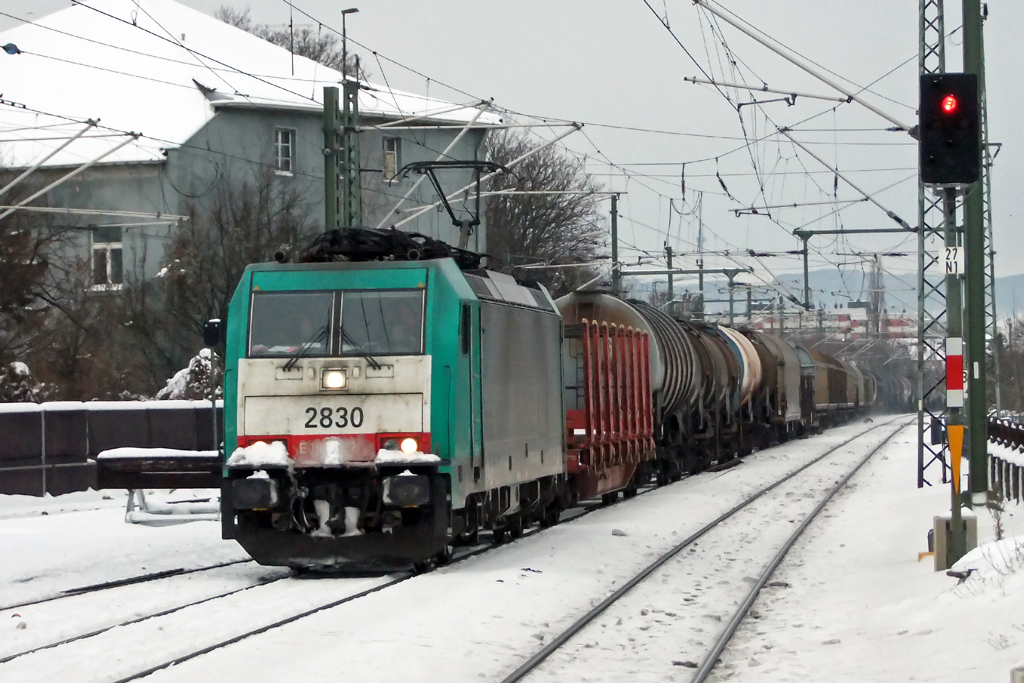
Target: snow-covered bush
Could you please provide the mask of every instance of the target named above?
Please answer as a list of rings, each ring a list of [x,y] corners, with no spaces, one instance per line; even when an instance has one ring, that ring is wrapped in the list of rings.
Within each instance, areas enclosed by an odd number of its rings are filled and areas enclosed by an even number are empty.
[[[38,382],[32,375],[31,371],[25,363],[19,362],[12,362],[6,368],[4,372],[0,377],[0,402],[42,402],[51,397],[54,393],[52,386]]]
[[[191,359],[187,367],[177,372],[154,397],[159,400],[198,400],[210,398],[211,374],[214,370],[212,361],[217,357],[208,349],[202,349],[199,354]],[[217,370],[211,381],[215,384],[215,393],[218,398],[221,394],[221,373]]]

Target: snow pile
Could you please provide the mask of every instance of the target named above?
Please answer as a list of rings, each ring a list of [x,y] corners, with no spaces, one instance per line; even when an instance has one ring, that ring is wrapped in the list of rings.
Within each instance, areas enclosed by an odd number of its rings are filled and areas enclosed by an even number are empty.
[[[347,506],[344,508],[345,512],[345,518],[346,530],[343,536],[357,536],[365,534],[362,530],[358,529],[358,523],[360,516],[360,509],[356,507]]]
[[[335,521],[331,516],[331,505],[328,501],[317,499],[312,502],[318,518],[318,528],[310,532],[310,536],[321,538],[333,538],[335,534],[331,527],[331,522]],[[346,506],[344,510],[344,517],[345,531],[340,535],[346,537],[365,535],[358,527],[361,512],[358,507]]]
[[[971,573],[956,592],[960,594],[978,594],[991,585],[1002,588],[1006,578],[1014,574],[1024,578],[1024,535],[1012,537],[980,544],[953,565],[953,571]]]
[[[200,458],[209,458],[217,456],[217,451],[212,450],[204,451],[181,450],[165,448],[154,448],[122,447],[103,451],[97,455],[97,459],[113,459],[136,458],[161,459]]]
[[[329,525],[330,517],[330,504],[327,500],[315,499],[313,505],[316,512],[319,523],[318,528],[309,533],[312,537],[329,538],[333,536],[332,532]]]
[[[1020,452],[1011,447],[997,444],[990,441],[988,444],[988,452],[990,456],[998,457],[1007,462],[1020,466],[1024,466],[1024,452]]]
[[[208,349],[202,349],[199,354],[191,359],[187,367],[177,372],[172,378],[167,381],[166,386],[157,393],[155,398],[159,400],[193,400],[208,399],[211,381],[212,365],[212,352]],[[213,377],[212,381],[217,382],[216,392],[220,395],[219,377]]]
[[[249,446],[236,449],[228,460],[227,465],[234,465],[271,466],[277,465],[291,466],[291,461],[284,443],[280,441],[269,443],[260,441]]]
[[[0,402],[23,403],[37,403],[47,400],[54,392],[55,387],[41,383],[33,378],[30,368],[24,363],[15,361],[9,364],[4,373],[0,377]]]
[[[439,456],[432,454],[428,454],[418,451],[408,454],[398,450],[379,449],[374,463],[378,465],[419,464],[431,464],[440,462]]]

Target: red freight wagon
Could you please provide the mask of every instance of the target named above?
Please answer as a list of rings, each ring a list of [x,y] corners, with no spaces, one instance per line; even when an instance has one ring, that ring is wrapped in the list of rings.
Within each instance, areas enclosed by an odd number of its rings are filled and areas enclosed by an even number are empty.
[[[563,345],[568,463],[567,473],[573,480],[575,490],[582,499],[601,495],[613,498],[620,489],[628,496],[635,494],[637,482],[650,477],[650,465],[655,457],[653,400],[651,391],[649,339],[647,333],[630,327],[583,319],[580,325],[566,325]]]

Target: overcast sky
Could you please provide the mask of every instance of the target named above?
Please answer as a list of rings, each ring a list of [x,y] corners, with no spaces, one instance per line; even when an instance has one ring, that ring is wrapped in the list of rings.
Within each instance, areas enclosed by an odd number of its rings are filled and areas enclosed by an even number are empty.
[[[728,101],[750,102],[751,93],[687,83],[682,79],[707,73],[717,79],[833,97],[839,94],[686,0],[649,0],[652,11],[643,0],[518,0],[514,2],[393,0],[349,1],[361,11],[348,17],[349,48],[360,54],[373,82],[459,102],[493,97],[496,105],[516,113],[508,119],[529,124],[543,118],[584,122],[584,130],[565,139],[564,147],[586,159],[586,167],[607,189],[627,192],[620,205],[622,242],[644,251],[659,252],[667,238],[678,252],[694,252],[697,198],[702,192],[706,250],[798,250],[792,229],[896,228],[882,210],[866,202],[836,205],[823,202],[862,199],[863,195],[840,178],[835,192],[833,176],[824,165],[776,133],[778,126],[793,126],[793,136],[889,210],[916,226],[916,144],[906,134],[885,131],[892,123],[860,106],[799,97],[793,107],[782,101],[737,109]],[[842,78],[854,90],[871,85],[864,97],[893,118],[909,125],[916,124],[918,24],[918,0],[725,0],[718,5]],[[993,193],[998,275],[1024,273],[1024,261],[1015,254],[1015,193],[1024,180],[1021,143],[1009,133],[1024,96],[1019,68],[1019,27],[1024,25],[1024,2],[1005,0],[991,2],[986,37],[991,140],[1004,143],[995,167]],[[814,238],[812,268],[857,259],[836,252],[885,251],[916,253],[916,237],[890,236],[848,237],[841,244],[825,237]],[[184,4],[211,14],[220,6],[250,7],[254,21],[287,25],[292,11],[283,0],[184,0]],[[294,23],[341,30],[341,4],[328,0],[295,0],[317,23],[295,10]],[[4,0],[4,12],[31,19],[71,4],[66,0]],[[764,275],[800,270],[800,260],[789,258],[739,259]],[[885,259],[895,295],[899,277],[915,284],[916,257]],[[736,208],[813,202],[823,204],[771,210],[771,220],[763,215],[735,217]],[[948,71],[961,69],[961,41],[958,33],[947,41]],[[947,30],[960,26],[959,2],[947,2]],[[721,256],[707,258],[708,267],[734,267],[735,261]],[[666,133],[621,130],[610,126],[650,129]],[[779,95],[756,93],[757,101],[777,99]],[[661,21],[665,19],[696,65]],[[550,140],[551,129],[538,128],[537,135]],[[0,16],[0,29],[16,23]],[[685,197],[680,184],[685,162]],[[913,291],[898,294],[913,302]]]

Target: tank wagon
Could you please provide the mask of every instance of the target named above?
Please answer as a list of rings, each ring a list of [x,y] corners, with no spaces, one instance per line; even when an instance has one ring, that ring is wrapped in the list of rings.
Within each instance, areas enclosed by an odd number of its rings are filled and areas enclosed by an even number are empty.
[[[870,373],[821,353],[763,333],[676,319],[646,304],[597,293],[573,293],[554,302],[541,285],[483,269],[463,252],[407,248],[354,253],[324,252],[312,262],[250,265],[230,302],[226,332],[224,465],[221,504],[223,537],[236,540],[260,563],[294,566],[424,567],[449,560],[453,544],[475,542],[481,530],[490,530],[497,542],[520,535],[527,525],[557,523],[561,511],[581,498],[630,496],[651,478],[664,483],[837,421],[873,404],[878,390]]]
[[[815,350],[804,349],[775,336],[706,323],[677,320],[643,302],[621,299],[597,292],[577,292],[555,301],[567,325],[585,318],[604,320],[646,331],[651,336],[651,382],[657,450],[656,473],[660,482],[676,479],[681,473],[698,471],[735,457],[834,423],[875,402],[875,380],[870,374]]]

